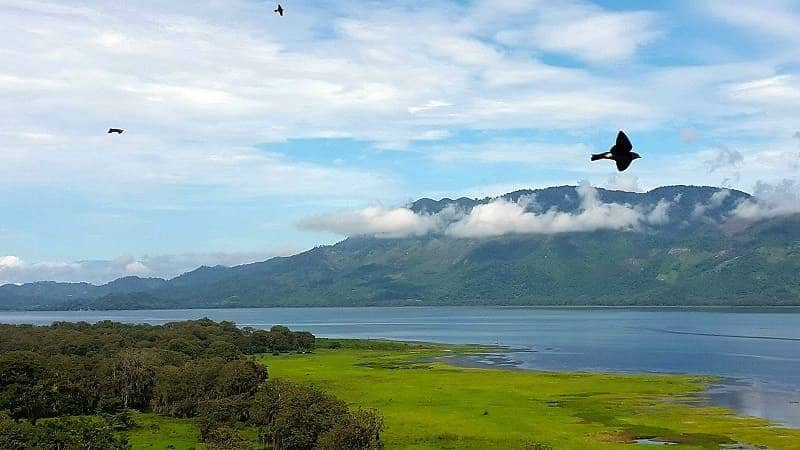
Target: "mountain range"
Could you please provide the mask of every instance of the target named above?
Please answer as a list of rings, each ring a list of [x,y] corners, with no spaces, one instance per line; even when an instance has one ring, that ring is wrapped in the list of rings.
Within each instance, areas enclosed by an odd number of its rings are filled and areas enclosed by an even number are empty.
[[[42,282],[0,286],[0,309],[131,309],[225,307],[416,305],[691,305],[738,306],[800,305],[800,214],[785,211],[780,214],[743,214],[759,204],[745,192],[710,187],[668,186],[641,193],[561,186],[543,189],[515,191],[496,198],[420,199],[405,207],[406,213],[438,225],[426,228],[424,232],[356,235],[330,246],[320,246],[299,254],[233,267],[201,267],[172,279],[124,277],[105,284]]]

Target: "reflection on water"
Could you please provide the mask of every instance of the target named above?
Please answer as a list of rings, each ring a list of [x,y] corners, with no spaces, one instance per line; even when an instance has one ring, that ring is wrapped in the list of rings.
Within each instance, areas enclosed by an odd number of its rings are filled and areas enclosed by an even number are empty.
[[[767,387],[753,386],[750,382],[727,381],[722,384],[709,389],[707,393],[708,403],[729,408],[745,415],[762,417],[778,423],[800,427],[800,391],[772,391]]]
[[[651,445],[662,446],[675,445],[679,444],[677,442],[673,442],[657,440],[646,438],[642,438],[638,439],[634,439],[634,443],[642,445]]]
[[[205,317],[260,328],[281,324],[327,337],[378,338],[453,343],[497,344],[517,349],[503,358],[483,357],[482,364],[527,369],[585,371],[686,373],[719,375],[734,380],[711,390],[707,399],[715,404],[732,408],[741,413],[767,418],[780,423],[800,427],[800,338],[800,308],[741,309],[619,308],[513,308],[491,307],[433,307],[377,308],[304,308],[123,311],[24,312],[0,312],[0,322],[46,324],[57,320],[94,322],[101,320],[154,324]]]

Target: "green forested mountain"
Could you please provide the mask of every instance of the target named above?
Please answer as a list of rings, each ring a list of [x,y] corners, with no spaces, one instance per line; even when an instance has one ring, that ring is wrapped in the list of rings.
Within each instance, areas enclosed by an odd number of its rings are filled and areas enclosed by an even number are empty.
[[[548,234],[509,234],[495,237],[465,238],[434,232],[421,237],[393,238],[353,237],[331,246],[318,247],[300,254],[230,268],[204,267],[171,280],[119,280],[104,286],[55,283],[0,287],[0,305],[6,308],[172,308],[201,307],[420,305],[800,305],[800,214],[776,216],[764,220],[743,222],[730,214],[739,203],[750,199],[747,193],[732,191],[711,201],[718,188],[671,186],[641,194],[598,189],[601,202],[627,204],[648,212],[660,202],[670,202],[667,220],[630,230],[602,230]],[[583,207],[573,187],[564,186],[535,191],[519,191],[503,196],[514,203],[527,194],[535,196],[535,210],[574,213]],[[409,207],[419,214],[435,214],[452,205],[464,212],[493,200],[492,199],[418,200]]]

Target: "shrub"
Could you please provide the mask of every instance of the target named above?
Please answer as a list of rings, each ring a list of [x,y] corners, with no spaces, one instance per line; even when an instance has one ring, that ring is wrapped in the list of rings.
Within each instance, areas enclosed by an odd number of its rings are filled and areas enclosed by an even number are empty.
[[[345,415],[329,430],[322,434],[318,439],[315,449],[320,450],[359,450],[382,449],[383,445],[380,439],[380,434],[383,429],[383,421],[380,415],[374,410],[360,410]]]

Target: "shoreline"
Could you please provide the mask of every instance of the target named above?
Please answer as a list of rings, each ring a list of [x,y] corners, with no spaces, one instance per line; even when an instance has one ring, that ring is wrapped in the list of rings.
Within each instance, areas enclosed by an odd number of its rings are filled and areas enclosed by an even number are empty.
[[[425,304],[391,304],[389,305],[346,305],[342,306],[332,305],[287,305],[265,306],[213,306],[174,308],[99,309],[0,309],[0,313],[46,313],[83,312],[99,313],[106,312],[169,311],[182,311],[268,309],[351,309],[384,308],[415,309],[420,308],[486,308],[509,309],[609,309],[632,310],[640,309],[645,310],[659,309],[696,310],[790,310],[800,312],[800,304],[796,305],[516,305],[494,304],[455,304],[447,305]]]
[[[732,377],[720,375],[674,372],[626,371],[602,370],[560,370],[523,367],[523,362],[509,357],[509,353],[528,352],[536,352],[532,350],[507,348],[503,350],[499,347],[497,352],[473,353],[457,353],[440,356],[436,360],[457,367],[479,369],[491,369],[521,372],[564,374],[576,374],[645,375],[687,376],[705,379],[703,388],[685,401],[693,406],[714,406],[729,409],[738,416],[759,418],[769,421],[772,425],[794,429],[800,429],[800,393],[791,390],[769,389],[760,389],[754,379]],[[758,412],[744,403],[742,399],[748,397],[758,397],[771,404]],[[784,415],[782,419],[776,416]],[[779,414],[775,414],[777,408]]]

